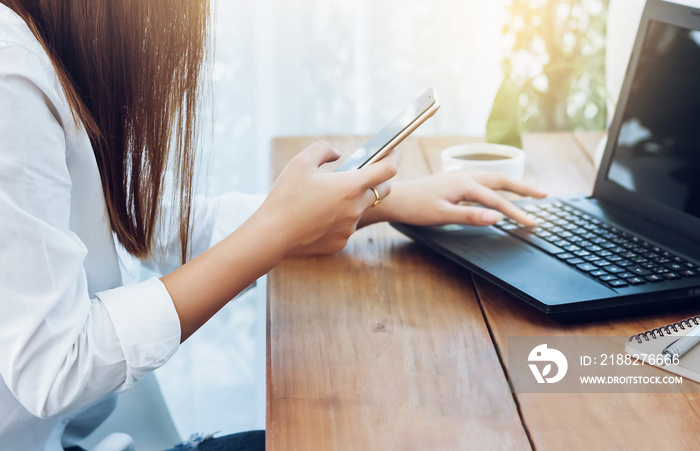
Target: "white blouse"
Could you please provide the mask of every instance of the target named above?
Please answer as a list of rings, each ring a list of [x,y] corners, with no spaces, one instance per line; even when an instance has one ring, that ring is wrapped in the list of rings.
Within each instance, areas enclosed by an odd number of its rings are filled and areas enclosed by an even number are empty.
[[[163,365],[178,347],[180,339],[179,320],[168,292],[157,277],[125,287],[109,221],[96,162],[87,133],[76,126],[49,58],[24,22],[12,11],[0,3],[0,376],[0,448],[21,450],[58,450],[73,443],[60,441],[65,428],[77,411],[98,403],[111,393],[127,389],[145,374]],[[199,253],[235,229],[260,205],[262,197],[229,194],[209,200],[197,199],[194,207],[193,254]],[[159,269],[168,272],[178,263],[177,232],[158,236],[160,261],[171,263]]]

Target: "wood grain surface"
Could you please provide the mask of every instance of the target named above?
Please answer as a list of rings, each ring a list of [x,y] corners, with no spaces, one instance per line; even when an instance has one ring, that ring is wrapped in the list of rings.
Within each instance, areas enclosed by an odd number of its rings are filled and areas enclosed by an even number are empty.
[[[345,250],[333,256],[286,260],[268,275],[268,382],[267,443],[270,450],[393,450],[528,449],[528,441],[468,274],[409,241],[385,224],[376,224],[356,233]],[[428,174],[424,153],[417,140],[410,139],[401,144],[402,164],[398,179]],[[279,171],[291,157],[316,139],[286,138],[273,141],[274,170]],[[342,151],[353,150],[363,142],[362,138],[326,138]]]
[[[286,260],[271,272],[268,281],[267,449],[278,450],[405,450],[498,449],[579,450],[698,449],[700,441],[700,395],[695,393],[661,394],[512,394],[508,385],[508,336],[627,336],[690,316],[699,311],[683,311],[567,325],[551,320],[485,280],[411,242],[383,223],[358,231],[343,252],[325,257]],[[525,179],[554,194],[591,193],[594,178],[593,155],[603,133],[528,134],[524,140],[527,162]],[[402,164],[398,179],[412,178],[440,170],[439,152],[448,146],[466,142],[479,142],[480,138],[452,137],[409,138],[401,146]],[[279,173],[290,158],[317,139],[326,139],[342,151],[351,151],[365,141],[362,137],[281,137],[272,142],[272,175]]]

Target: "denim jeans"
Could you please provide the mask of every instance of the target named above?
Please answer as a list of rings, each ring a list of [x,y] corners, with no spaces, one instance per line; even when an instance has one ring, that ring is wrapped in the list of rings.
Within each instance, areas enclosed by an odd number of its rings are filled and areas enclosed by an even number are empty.
[[[188,441],[176,446],[169,451],[265,451],[265,430],[259,430],[257,431],[248,431],[215,438],[210,438],[200,439],[202,437],[194,436]]]

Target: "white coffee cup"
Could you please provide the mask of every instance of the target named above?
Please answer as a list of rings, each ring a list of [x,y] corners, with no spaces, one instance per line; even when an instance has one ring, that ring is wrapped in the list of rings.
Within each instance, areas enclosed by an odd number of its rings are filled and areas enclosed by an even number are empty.
[[[518,180],[522,179],[525,168],[525,153],[520,149],[511,146],[486,143],[469,143],[450,147],[442,151],[441,156],[443,171],[464,170],[470,172],[488,171],[501,173],[513,179]]]

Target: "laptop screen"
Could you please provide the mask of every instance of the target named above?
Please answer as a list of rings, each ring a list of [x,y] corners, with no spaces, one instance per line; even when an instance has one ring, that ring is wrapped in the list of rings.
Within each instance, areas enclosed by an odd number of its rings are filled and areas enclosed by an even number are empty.
[[[627,190],[693,216],[700,218],[700,31],[651,20],[649,24],[637,66],[631,83],[629,95],[623,114],[618,140],[607,175],[608,180]]]

